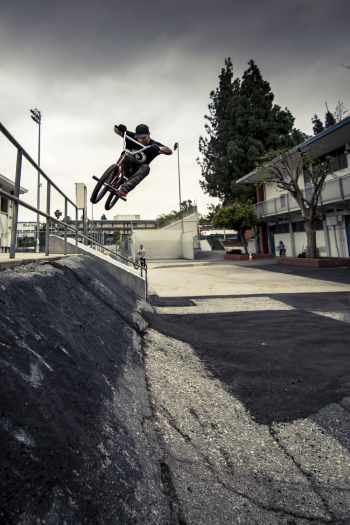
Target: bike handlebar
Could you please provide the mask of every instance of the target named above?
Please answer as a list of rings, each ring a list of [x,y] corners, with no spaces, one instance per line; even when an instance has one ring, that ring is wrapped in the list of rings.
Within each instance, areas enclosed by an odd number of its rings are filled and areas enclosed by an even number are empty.
[[[127,139],[131,141],[140,146],[141,143],[135,140],[131,137],[126,134],[126,130],[124,133],[123,140],[123,147],[124,151],[130,152],[131,151],[126,148],[126,139]],[[138,150],[138,152],[141,152],[153,146],[151,144],[150,146],[146,146]]]

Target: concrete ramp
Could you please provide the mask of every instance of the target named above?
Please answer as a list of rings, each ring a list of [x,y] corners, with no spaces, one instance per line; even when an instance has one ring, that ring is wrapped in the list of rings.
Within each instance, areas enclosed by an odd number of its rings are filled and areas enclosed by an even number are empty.
[[[162,481],[161,466],[157,459],[157,441],[152,424],[152,412],[145,380],[140,334],[145,327],[140,311],[151,307],[136,294],[109,274],[93,258],[74,256],[51,262],[35,263],[2,272],[0,276],[0,352],[0,431],[1,453],[0,486],[0,523],[7,524],[132,524],[136,523],[165,524],[171,523],[169,504]]]
[[[143,299],[146,299],[146,280],[140,276],[140,272],[122,263],[115,259],[101,253],[78,242],[78,253],[92,257],[97,262],[114,277]],[[50,247],[50,254],[62,254],[64,251],[64,239],[54,235],[50,235],[49,245]],[[71,239],[67,239],[67,253],[71,254],[75,254],[75,242]]]

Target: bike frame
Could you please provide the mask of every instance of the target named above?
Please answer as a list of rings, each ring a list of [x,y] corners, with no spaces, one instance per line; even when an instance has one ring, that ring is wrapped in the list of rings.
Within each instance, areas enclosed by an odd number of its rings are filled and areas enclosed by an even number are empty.
[[[104,185],[114,192],[116,191],[117,184],[121,179],[121,182],[128,180],[124,173],[123,165],[125,162],[126,158],[129,153],[133,154],[134,153],[126,148],[126,141],[129,140],[140,146],[140,142],[136,141],[131,137],[127,135],[125,130],[123,138],[123,150],[124,154],[123,158],[119,161],[118,165],[119,167],[118,172],[110,184],[104,183]],[[142,152],[151,147],[152,146],[146,146],[136,151],[138,153]]]

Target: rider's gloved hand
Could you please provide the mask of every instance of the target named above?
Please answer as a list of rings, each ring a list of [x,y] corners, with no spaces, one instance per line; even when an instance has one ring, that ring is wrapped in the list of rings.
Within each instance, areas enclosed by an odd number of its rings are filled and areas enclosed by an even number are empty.
[[[127,129],[127,127],[125,125],[121,124],[120,123],[117,127],[120,132],[124,133]]]
[[[156,144],[154,144],[151,146],[154,151],[159,152],[160,150],[159,146]]]

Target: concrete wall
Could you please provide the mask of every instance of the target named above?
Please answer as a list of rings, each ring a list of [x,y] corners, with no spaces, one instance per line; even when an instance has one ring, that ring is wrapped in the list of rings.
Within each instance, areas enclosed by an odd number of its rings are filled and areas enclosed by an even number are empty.
[[[109,257],[78,242],[78,254],[88,255],[93,258],[113,276],[133,291],[143,299],[146,299],[146,282],[144,278],[141,278],[139,271]],[[64,239],[50,234],[49,244],[50,242],[50,254],[60,254],[64,253]],[[75,241],[67,238],[67,254],[75,254]]]
[[[182,248],[183,258],[193,260],[194,258],[193,237],[191,230],[190,232],[182,233]]]
[[[201,240],[200,242],[201,250],[204,251],[212,251],[212,250],[211,246],[207,240]]]
[[[141,243],[146,251],[146,259],[176,259],[183,258],[193,260],[194,258],[193,239],[197,234],[198,215],[195,213],[184,218],[183,228],[184,234],[182,231],[182,220],[177,221],[163,228],[146,230],[134,230],[132,236],[132,254],[135,260],[137,257],[136,253]]]
[[[146,252],[146,259],[174,259],[183,257],[182,232],[181,230],[167,230],[163,229],[143,230],[142,231],[134,230],[132,237],[132,252],[134,259],[137,258],[136,253],[142,243]]]
[[[343,220],[338,220],[338,216],[327,217],[327,225],[330,249],[330,253],[327,254],[327,245],[324,231],[320,230],[316,232],[316,243],[321,257],[325,257],[329,256],[334,257],[349,257],[348,245],[346,236],[345,223]],[[307,242],[307,237],[306,232],[293,232],[295,249],[295,256],[296,256],[306,250]],[[280,239],[284,243],[287,249],[286,256],[293,256],[290,235],[289,233],[281,234],[274,234],[276,250]],[[301,216],[296,218],[296,220],[301,220]]]

